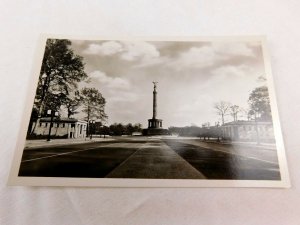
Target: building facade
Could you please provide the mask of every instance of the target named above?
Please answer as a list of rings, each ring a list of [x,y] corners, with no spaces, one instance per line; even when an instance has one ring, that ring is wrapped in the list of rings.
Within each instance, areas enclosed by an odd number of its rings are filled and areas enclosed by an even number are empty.
[[[86,137],[87,129],[87,122],[85,121],[79,120],[72,118],[64,118],[56,119],[57,118],[53,119],[51,131],[51,136],[55,136],[61,138],[84,138]],[[41,118],[37,120],[36,124],[34,123],[32,127],[33,131],[31,132],[37,136],[47,136],[49,133],[51,118],[47,117],[43,118]]]
[[[222,132],[222,137],[225,139],[229,139],[235,141],[255,141],[270,143],[275,142],[275,140],[273,126],[272,122],[250,121],[236,121],[232,122],[226,123],[225,124],[221,126]]]

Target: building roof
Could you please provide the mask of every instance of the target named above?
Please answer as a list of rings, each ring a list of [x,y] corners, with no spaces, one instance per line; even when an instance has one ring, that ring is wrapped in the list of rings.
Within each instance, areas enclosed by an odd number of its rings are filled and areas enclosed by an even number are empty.
[[[73,118],[53,118],[53,122],[60,123],[74,123],[78,122],[87,123],[87,121],[80,120]],[[41,119],[40,117],[40,122],[51,122],[51,117],[42,117]]]
[[[271,125],[272,123],[272,121],[256,121],[256,122],[252,120],[253,121],[248,121],[240,120],[238,121],[234,121],[226,123],[223,125],[221,126],[234,125],[256,125],[254,124],[263,125]]]

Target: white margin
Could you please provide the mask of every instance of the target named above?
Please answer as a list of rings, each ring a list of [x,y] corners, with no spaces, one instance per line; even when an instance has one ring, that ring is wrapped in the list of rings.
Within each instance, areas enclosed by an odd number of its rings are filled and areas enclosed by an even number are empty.
[[[189,187],[193,188],[198,187],[236,187],[289,188],[291,185],[288,170],[283,138],[279,118],[279,114],[276,99],[269,55],[266,48],[266,40],[265,36],[219,36],[191,37],[114,37],[80,36],[41,34],[35,55],[31,78],[32,82],[29,88],[22,121],[19,132],[14,156],[8,180],[8,185],[17,186],[65,186],[88,187],[165,187]],[[21,162],[22,155],[25,144],[26,135],[33,103],[35,96],[38,79],[42,62],[45,45],[47,38],[52,38],[78,40],[112,40],[135,41],[194,41],[217,42],[243,42],[254,41],[261,42],[265,69],[267,79],[270,98],[274,129],[281,179],[280,181],[258,180],[202,180],[180,179],[134,179],[112,178],[72,178],[50,177],[19,177],[18,173]]]

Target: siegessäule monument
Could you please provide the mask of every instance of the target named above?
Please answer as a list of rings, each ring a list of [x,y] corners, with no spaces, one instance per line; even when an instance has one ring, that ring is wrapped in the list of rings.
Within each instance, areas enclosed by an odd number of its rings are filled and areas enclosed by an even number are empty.
[[[148,119],[148,128],[143,130],[143,135],[150,135],[148,136],[157,135],[168,135],[169,133],[170,132],[166,129],[163,129],[162,124],[162,119],[157,119],[157,83],[159,82],[153,82],[154,86],[153,95],[153,115],[151,119]]]

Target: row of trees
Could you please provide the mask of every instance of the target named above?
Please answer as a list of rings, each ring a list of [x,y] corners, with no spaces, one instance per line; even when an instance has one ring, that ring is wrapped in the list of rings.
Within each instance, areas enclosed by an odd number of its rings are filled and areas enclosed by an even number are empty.
[[[108,128],[108,134],[113,135],[119,136],[120,135],[131,135],[135,132],[142,132],[142,125],[139,123],[132,125],[134,124],[129,123],[125,125],[124,125],[120,123],[115,123],[111,125]]]
[[[112,124],[109,126],[104,126],[103,123],[99,122],[94,122],[96,123],[90,123],[89,130],[90,128],[89,133],[93,135],[95,134],[98,135],[107,135],[116,136],[127,135],[131,135],[135,132],[142,132],[142,125],[139,123],[135,124],[127,123],[129,124],[116,123]]]
[[[40,73],[33,107],[28,132],[33,131],[32,126],[33,122],[37,120],[40,117],[47,116],[47,112],[50,110],[53,112],[58,112],[63,108],[65,109],[68,117],[69,118],[78,112],[79,106],[85,114],[88,121],[91,119],[96,119],[105,120],[107,117],[104,110],[105,104],[105,99],[97,89],[93,88],[84,88],[78,91],[78,84],[83,81],[86,81],[88,77],[84,70],[83,58],[75,54],[71,47],[71,41],[64,39],[48,39],[46,45]]]
[[[184,127],[169,127],[169,129],[170,133],[185,137],[198,137],[206,139],[213,138],[217,138],[218,140],[221,136],[222,135],[221,131],[218,126],[206,127],[191,126],[188,126]]]
[[[262,86],[254,89],[250,94],[248,100],[249,107],[248,109],[244,109],[241,107],[237,105],[230,103],[231,102],[221,101],[219,102],[214,104],[214,108],[219,116],[221,116],[222,126],[225,122],[225,117],[229,115],[231,116],[233,121],[237,121],[239,116],[243,114],[247,116],[248,120],[269,121],[272,119],[271,114],[270,102],[268,90],[267,86]]]

